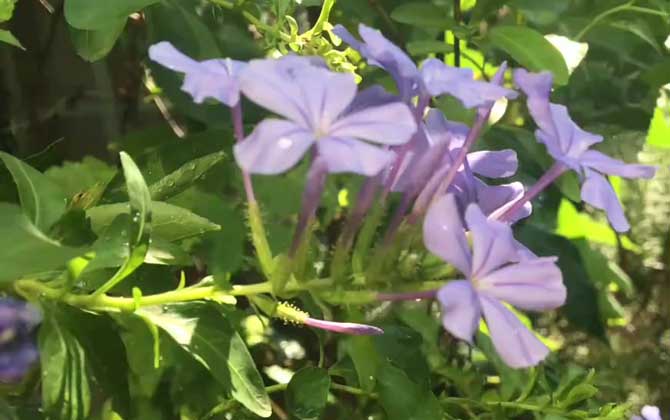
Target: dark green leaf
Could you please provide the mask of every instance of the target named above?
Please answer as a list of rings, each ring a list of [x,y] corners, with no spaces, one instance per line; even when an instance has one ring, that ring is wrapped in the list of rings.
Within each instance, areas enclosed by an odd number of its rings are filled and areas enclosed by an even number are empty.
[[[152,234],[168,241],[174,241],[202,234],[209,231],[220,230],[220,226],[183,208],[162,202],[152,202]],[[91,219],[92,227],[95,233],[99,233],[109,226],[115,218],[120,214],[128,213],[130,209],[128,203],[117,203],[115,204],[103,205],[94,207],[87,210],[87,214]]]
[[[453,47],[445,42],[440,41],[428,40],[423,41],[412,41],[408,42],[406,46],[408,52],[412,55],[421,56],[433,53],[448,53],[453,52]]]
[[[506,52],[517,62],[532,71],[538,71],[547,70],[552,72],[554,76],[554,83],[560,85],[564,85],[568,82],[569,74],[565,61],[559,51],[537,31],[523,26],[494,26],[489,33],[489,39],[492,45]]]
[[[380,366],[377,376],[380,401],[390,420],[430,420],[441,419],[443,415],[442,409],[436,397],[429,388],[418,385],[409,379],[406,373],[387,362]]]
[[[84,252],[80,249],[65,247],[49,238],[39,231],[27,218],[17,206],[5,203],[0,203],[0,248],[2,252],[0,256],[0,282],[11,281],[23,277],[44,275],[61,268],[71,259]]]
[[[39,333],[39,343],[42,371],[42,395],[44,409],[53,420],[86,420],[90,414],[91,404],[90,386],[88,375],[88,361],[83,347],[73,334],[69,331],[55,311],[47,311]]]
[[[524,225],[518,231],[518,239],[540,256],[557,256],[559,264],[567,290],[567,300],[563,310],[570,322],[597,337],[605,338],[605,329],[599,313],[597,293],[589,278],[578,250],[570,241],[560,236],[549,233],[531,225]]]
[[[570,0],[555,0],[546,2],[531,0],[512,0],[509,5],[520,10],[528,19],[531,22],[538,25],[548,25],[557,21],[561,15],[563,13],[570,7]]]
[[[109,28],[109,21],[118,21],[121,19],[125,20],[131,13],[139,11],[148,6],[159,2],[161,0],[120,0],[97,2],[93,2],[86,0],[66,0],[64,8],[65,17],[68,23],[73,27],[78,29],[93,30]]]
[[[454,20],[446,14],[446,9],[439,7],[427,2],[412,2],[399,5],[391,13],[391,18],[401,23],[423,27],[427,26],[434,27],[441,29],[448,29],[456,25]]]
[[[225,153],[221,152],[216,152],[195,159],[183,165],[173,172],[167,175],[158,181],[150,185],[149,189],[153,200],[162,201],[174,196],[191,186],[214,166],[225,158]]]
[[[22,207],[34,225],[43,232],[47,232],[50,227],[65,213],[67,199],[61,190],[46,176],[35,169],[9,154],[0,151],[0,156],[16,183]]]
[[[626,20],[616,21],[609,23],[610,26],[617,29],[628,32],[636,36],[653,48],[656,52],[661,53],[661,47],[655,36],[653,31],[645,21],[641,19],[635,20]]]
[[[326,404],[331,382],[327,372],[321,368],[308,367],[300,370],[291,378],[286,391],[286,398],[288,411],[295,419],[306,420],[318,419]]]
[[[117,40],[124,30],[126,22],[126,18],[110,20],[105,26],[95,29],[78,29],[74,27],[69,27],[71,39],[77,53],[81,57],[85,60],[91,62],[97,61],[106,56],[114,46]]]
[[[269,417],[272,412],[269,399],[258,371],[244,342],[229,322],[216,307],[207,303],[191,303],[187,304],[175,304],[144,308],[138,311],[139,315],[154,323],[168,334],[200,363],[207,368],[216,379],[229,390],[232,396],[250,410],[261,417]]]

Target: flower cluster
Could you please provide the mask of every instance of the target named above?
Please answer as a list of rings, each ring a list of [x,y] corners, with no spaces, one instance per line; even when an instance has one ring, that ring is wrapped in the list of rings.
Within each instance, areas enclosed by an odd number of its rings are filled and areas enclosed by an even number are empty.
[[[580,129],[569,117],[566,107],[549,102],[553,77],[548,73],[532,74],[521,68],[513,71],[514,84],[526,95],[528,108],[538,128],[536,135],[557,163],[528,190],[519,182],[487,184],[484,179],[511,177],[517,170],[517,156],[513,150],[470,152],[486,124],[495,101],[516,98],[519,93],[503,85],[508,66],[503,62],[491,81],[476,80],[471,70],[451,67],[436,59],[425,60],[420,67],[378,31],[360,24],[358,39],[339,24],[332,31],[372,65],[386,70],[396,82],[397,95],[375,86],[359,90],[351,74],[332,72],[319,57],[286,56],[276,59],[261,59],[243,63],[228,59],[196,62],[165,42],[152,46],[148,55],[160,64],[185,74],[183,88],[197,102],[213,97],[240,113],[240,95],[282,118],[266,118],[234,146],[235,159],[244,173],[271,175],[286,172],[307,155],[311,163],[303,198],[303,206],[288,260],[295,260],[317,209],[327,174],[352,173],[367,177],[337,248],[331,276],[338,277],[339,257],[345,254],[376,196],[383,208],[391,191],[401,195],[380,247],[388,246],[402,226],[410,228],[423,221],[423,241],[426,249],[460,271],[460,279],[448,281],[438,290],[402,294],[378,293],[379,301],[430,297],[439,300],[444,328],[454,336],[471,343],[483,317],[493,342],[503,360],[512,367],[529,367],[542,361],[550,350],[524,326],[508,305],[531,311],[544,311],[559,307],[566,301],[566,291],[556,257],[538,257],[514,239],[511,224],[532,214],[531,200],[569,168],[582,178],[582,200],[604,211],[617,231],[629,229],[620,204],[604,174],[650,178],[656,169],[640,165],[628,165],[589,148],[603,138]],[[476,108],[476,118],[471,127],[448,120],[440,111],[429,107],[433,97],[450,95],[467,108]],[[359,325],[350,332],[344,323],[333,331],[355,333],[366,331]],[[241,123],[234,121],[236,132],[241,133]]]
[[[25,373],[38,358],[34,337],[34,330],[41,320],[40,314],[33,308],[26,303],[9,298],[1,298],[0,303],[0,383],[12,383],[21,379]]]

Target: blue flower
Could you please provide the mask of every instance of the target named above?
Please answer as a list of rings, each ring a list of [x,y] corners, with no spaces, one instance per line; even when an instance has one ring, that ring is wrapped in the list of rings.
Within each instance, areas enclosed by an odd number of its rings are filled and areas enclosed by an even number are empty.
[[[35,308],[23,302],[8,298],[1,298],[0,303],[0,382],[10,383],[19,381],[30,367],[38,358],[38,352],[36,348],[33,331],[42,319]]]

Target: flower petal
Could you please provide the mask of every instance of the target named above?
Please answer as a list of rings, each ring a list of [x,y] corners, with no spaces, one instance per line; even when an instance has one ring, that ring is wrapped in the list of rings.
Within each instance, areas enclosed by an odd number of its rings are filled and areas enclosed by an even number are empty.
[[[465,280],[452,280],[443,287],[439,289],[436,296],[441,305],[442,321],[444,328],[456,337],[471,343],[475,333],[477,331],[481,317],[481,311],[477,296],[469,281]]]
[[[477,286],[477,291],[526,310],[541,311],[554,309],[563,305],[566,299],[566,289],[563,283],[561,271],[555,264],[557,258],[549,257],[540,258],[522,261],[518,263],[509,265],[494,271],[483,277],[478,279]]]
[[[149,56],[152,60],[172,70],[181,72],[185,74],[182,90],[188,93],[192,96],[195,103],[201,103],[207,98],[214,98],[231,107],[236,105],[239,101],[240,88],[237,78],[238,74],[246,64],[242,62],[230,59],[215,59],[198,62],[183,54],[168,42],[161,42],[150,47]]]
[[[363,42],[358,41],[354,36],[341,25],[336,25],[333,30],[335,34],[366,58],[369,64],[382,68],[388,72],[395,80],[399,93],[403,101],[407,101],[419,93],[421,80],[419,72],[412,59],[400,48],[384,37],[378,30],[359,24],[358,30]]]
[[[608,180],[600,174],[592,170],[585,170],[586,178],[581,187],[581,196],[582,200],[591,205],[606,212],[608,219],[615,230],[619,232],[629,231],[630,227],[622,207],[614,190]]]
[[[518,318],[500,302],[487,296],[479,295],[479,299],[494,346],[504,362],[512,368],[526,368],[536,365],[547,357],[549,350],[532,332],[528,330]]]
[[[641,413],[644,418],[644,420],[662,420],[661,417],[660,411],[659,407],[646,405],[642,408]]]
[[[437,200],[430,206],[426,215],[423,226],[423,237],[426,248],[431,252],[458,268],[466,277],[470,276],[472,258],[461,219],[455,199],[452,194],[447,194]]]
[[[477,204],[470,204],[466,210],[465,219],[472,236],[473,259],[472,268],[472,278],[477,279],[485,276],[499,267],[510,262],[514,262],[518,260],[518,255],[516,249],[515,243],[510,226],[505,223],[494,220],[487,219]]]
[[[514,175],[518,168],[518,161],[516,151],[509,149],[497,151],[481,151],[469,153],[467,156],[468,163],[473,173],[490,178],[497,178],[508,177]]]
[[[405,143],[410,139],[417,129],[417,124],[408,106],[400,102],[394,102],[383,105],[366,108],[343,116],[336,121],[331,127],[329,134],[334,137],[347,137],[363,139],[383,144],[396,145]]]
[[[497,185],[488,185],[480,181],[477,185],[477,201],[481,209],[484,214],[493,218],[497,215],[502,214],[518,200],[522,197],[525,191],[523,184],[519,182]],[[524,206],[515,213],[509,223],[513,224],[520,220],[529,216],[532,212],[532,204],[529,200]]]
[[[619,160],[610,157],[596,150],[588,150],[581,156],[580,161],[582,165],[592,168],[602,173],[619,176],[627,178],[642,178],[649,179],[654,177],[657,168],[653,166],[637,164],[627,164]]]
[[[469,127],[465,124],[454,122],[447,120],[442,112],[436,109],[431,109],[427,112],[426,119],[426,127],[430,143],[433,144],[441,142],[448,142],[451,149],[460,148],[463,144],[469,131]]]
[[[536,133],[537,138],[546,145],[549,152],[555,159],[562,161],[572,168],[576,170],[575,164],[578,164],[583,153],[594,144],[601,142],[603,138],[602,136],[587,132],[579,127],[570,117],[565,106],[551,103],[550,106],[551,115],[555,132],[551,132],[540,129]]]
[[[520,68],[513,71],[513,78],[516,85],[524,92],[527,97],[527,106],[530,113],[538,127],[542,130],[556,136],[556,130],[554,125],[550,108],[550,97],[553,81],[553,77],[552,73],[547,71],[536,73],[531,73],[524,69]]]
[[[395,156],[393,152],[381,148],[355,139],[332,137],[329,137],[318,140],[317,145],[320,157],[326,161],[330,173],[350,172],[368,176],[373,176],[378,174],[387,165],[392,161]]]
[[[244,140],[234,146],[234,155],[239,166],[250,173],[261,174],[278,174],[286,171],[296,164],[315,141],[313,134],[290,121],[274,119],[266,119],[256,126],[253,132]]]
[[[286,56],[280,59],[252,60],[240,76],[241,91],[254,102],[307,128],[320,131],[327,126],[353,101],[357,88],[352,75],[332,72],[303,57]]]
[[[471,108],[481,106],[505,97],[511,99],[515,98],[519,95],[514,91],[503,87],[493,83],[478,81],[474,80],[474,73],[469,69],[451,67],[436,59],[429,59],[423,62],[421,70],[421,74],[424,84],[431,96],[439,96],[445,94],[449,94],[460,100],[466,108]]]

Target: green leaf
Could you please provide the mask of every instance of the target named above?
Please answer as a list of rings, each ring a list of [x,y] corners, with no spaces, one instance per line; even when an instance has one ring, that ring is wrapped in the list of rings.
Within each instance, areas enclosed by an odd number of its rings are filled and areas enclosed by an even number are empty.
[[[301,420],[309,420],[318,419],[326,404],[331,382],[326,370],[321,368],[307,367],[297,372],[291,379],[286,390],[286,400],[287,408],[292,417]]]
[[[155,393],[164,372],[164,363],[158,363],[161,359],[158,331],[156,325],[138,316],[132,315],[119,315],[114,318],[122,325],[121,338],[126,349],[129,371],[129,378],[133,396],[140,396],[151,398]]]
[[[39,346],[42,363],[42,391],[43,407],[51,418],[61,420],[86,420],[90,414],[91,404],[90,386],[87,372],[88,366],[88,361],[83,347],[74,335],[68,330],[55,310],[51,310],[46,313],[39,332]]]
[[[670,149],[670,115],[665,112],[663,108],[659,107],[655,108],[653,117],[650,125],[646,142],[648,145],[661,148]],[[668,80],[670,80],[670,62],[669,60],[668,69]]]
[[[164,305],[160,307],[145,307],[136,312],[141,316],[155,324],[169,335],[198,361],[209,370],[216,380],[226,387],[234,398],[251,411],[262,417],[269,417],[272,413],[270,402],[260,375],[244,342],[227,319],[213,304],[199,302],[195,303]]]
[[[371,337],[367,336],[349,337],[346,341],[346,348],[355,366],[358,377],[359,385],[362,389],[370,391],[374,389],[376,381],[376,374],[378,367],[381,362],[381,357],[377,352]]]
[[[90,30],[80,29],[70,26],[69,29],[72,42],[78,55],[88,62],[94,62],[99,60],[106,56],[114,46],[117,40],[123,32],[127,20],[124,18],[119,20],[112,20],[106,23],[106,26]]]
[[[443,418],[443,412],[439,402],[435,396],[429,388],[420,386],[410,380],[405,372],[392,365],[387,362],[380,367],[377,375],[378,381],[379,399],[390,420],[433,420]]]
[[[449,44],[445,42],[441,41],[427,40],[421,41],[412,41],[408,42],[406,46],[408,52],[412,55],[417,56],[421,56],[433,53],[449,53],[453,52],[453,47]]]
[[[135,271],[143,262],[148,251],[151,235],[152,203],[150,193],[143,176],[130,156],[121,151],[120,156],[130,201],[129,205],[130,215],[127,246],[128,254],[123,264],[115,274],[100,288],[98,292],[106,292]]]
[[[433,27],[443,29],[447,29],[456,25],[455,21],[446,14],[446,9],[438,7],[431,3],[425,2],[411,2],[397,6],[391,13],[391,18],[398,22],[421,27]]]
[[[521,26],[494,26],[489,33],[489,39],[493,46],[502,50],[509,54],[515,61],[532,71],[538,71],[547,70],[552,72],[554,76],[554,83],[560,85],[565,85],[569,77],[567,66],[560,52],[538,32],[527,27]]]
[[[63,192],[69,197],[73,197],[78,194],[91,190],[101,185],[107,184],[117,171],[114,167],[102,161],[90,156],[86,156],[80,162],[73,162],[67,161],[62,163],[61,166],[52,166],[43,173],[60,187]]]
[[[163,202],[152,202],[152,234],[165,240],[170,241],[175,241],[199,235],[210,231],[221,230],[220,226],[183,208]],[[116,204],[103,205],[94,207],[87,210],[87,214],[90,218],[93,230],[97,233],[101,232],[111,224],[115,217],[121,214],[128,213],[130,209],[128,203],[114,203]]]
[[[0,29],[0,42],[3,42],[19,48],[25,50],[25,49],[21,43],[11,32],[6,30]]]
[[[22,207],[34,225],[43,232],[47,232],[50,227],[64,214],[66,209],[67,199],[61,190],[46,176],[20,160],[4,152],[0,152],[0,157],[11,174],[17,187]]]
[[[576,386],[570,390],[567,396],[560,404],[561,407],[569,407],[579,403],[583,401],[588,400],[595,396],[598,392],[598,389],[594,385],[587,383],[581,383]]]
[[[65,17],[68,24],[75,28],[89,30],[104,29],[109,27],[109,22],[114,21],[125,20],[132,13],[139,11],[148,6],[159,2],[161,0],[121,0],[93,2],[86,0],[66,0],[64,8]]]
[[[647,23],[646,21],[640,19],[634,20],[627,19],[625,20],[610,22],[608,26],[633,34],[653,48],[658,54],[662,53],[662,49],[653,31]]]
[[[512,0],[509,5],[516,8],[522,12],[530,22],[539,25],[549,25],[557,21],[563,12],[564,13],[570,7],[570,0],[555,0],[547,2],[540,2],[533,0]]]
[[[165,200],[176,195],[191,186],[214,166],[225,158],[225,153],[221,152],[216,152],[195,159],[183,165],[153,184],[149,188],[152,199],[158,201]]]
[[[5,203],[0,203],[0,250],[0,282],[12,281],[23,277],[47,275],[54,270],[62,268],[71,259],[84,252],[80,249],[65,247],[47,237],[34,226],[17,206]]]

